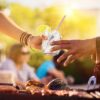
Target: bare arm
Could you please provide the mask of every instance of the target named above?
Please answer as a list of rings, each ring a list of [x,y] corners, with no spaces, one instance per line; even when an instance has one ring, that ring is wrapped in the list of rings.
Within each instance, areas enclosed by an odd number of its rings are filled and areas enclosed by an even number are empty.
[[[23,32],[25,32],[25,30],[24,30],[14,23],[11,19],[6,16],[1,12],[0,13],[0,32],[5,34],[19,41],[20,41],[20,38]],[[29,43],[32,47],[39,48],[41,47],[42,39],[40,36],[34,36],[32,37],[31,38]]]
[[[54,68],[55,69],[49,70],[49,72],[48,73],[54,76],[63,80],[65,80],[65,78],[64,73]]]
[[[22,29],[14,23],[11,19],[6,16],[1,12],[0,13],[0,32],[1,32],[9,36],[14,38],[19,41],[22,31],[23,32],[25,31]]]

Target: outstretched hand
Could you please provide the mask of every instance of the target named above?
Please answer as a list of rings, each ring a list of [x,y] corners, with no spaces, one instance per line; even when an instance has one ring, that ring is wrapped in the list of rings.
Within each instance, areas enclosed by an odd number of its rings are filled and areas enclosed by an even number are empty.
[[[59,63],[64,60],[65,60],[64,65],[65,67],[68,63],[72,62],[80,57],[81,57],[85,55],[90,55],[95,53],[96,51],[96,41],[94,37],[93,39],[79,40],[67,40],[53,41],[52,43],[53,47],[51,51],[54,51],[62,49],[66,49],[68,51],[66,52],[59,57],[57,61]]]

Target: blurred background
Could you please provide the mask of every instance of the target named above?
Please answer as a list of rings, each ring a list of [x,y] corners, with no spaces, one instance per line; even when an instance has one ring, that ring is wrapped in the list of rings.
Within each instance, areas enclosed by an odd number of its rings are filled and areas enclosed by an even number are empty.
[[[0,0],[0,10],[1,10],[14,21],[21,27],[25,29],[27,31],[35,35],[39,35],[42,34],[38,32],[37,29],[40,25],[47,25],[51,27],[53,29],[55,29],[62,17],[65,15],[67,16],[65,20],[59,30],[59,31],[64,39],[84,39],[100,36],[100,0]],[[69,75],[73,76],[75,79],[75,83],[77,84],[81,84],[86,83],[88,79],[92,74],[94,63],[89,57],[84,58],[86,59],[80,59],[68,65],[67,68],[62,68],[66,76]],[[45,55],[40,51],[37,51],[33,49],[31,50],[30,48],[31,53],[31,57],[28,63],[36,69],[45,61],[48,60],[50,60],[52,57]],[[18,42],[7,36],[3,35],[0,34],[0,58],[1,62],[5,60],[7,52],[9,48],[12,44]]]

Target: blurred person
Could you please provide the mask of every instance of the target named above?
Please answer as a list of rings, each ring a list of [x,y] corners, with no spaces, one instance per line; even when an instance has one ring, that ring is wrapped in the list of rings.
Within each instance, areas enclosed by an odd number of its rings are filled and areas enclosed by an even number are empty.
[[[0,70],[2,71],[3,70],[4,71],[5,70],[14,72],[16,81],[17,83],[29,81],[27,80],[34,80],[39,81],[39,80],[35,73],[33,68],[28,65],[29,58],[30,56],[28,48],[20,44],[14,44],[10,49],[9,51],[7,60],[4,62],[3,63],[1,66]]]
[[[64,52],[65,51],[59,51],[61,52],[57,55],[56,55],[51,59],[53,60],[47,61],[46,61],[42,64],[41,65],[37,70],[36,73],[40,80],[44,82],[45,83],[47,83],[51,80],[55,78],[59,78],[66,81],[66,82],[70,84],[73,83],[74,83],[74,79],[70,76],[69,76],[66,78],[63,72],[64,71],[61,71],[63,65],[61,64],[63,63],[59,63],[58,65],[57,60]]]
[[[6,56],[4,48],[4,44],[2,43],[0,43],[0,67],[2,63],[6,60]]]
[[[13,22],[10,18],[5,15],[4,15],[2,11],[0,11],[0,33],[5,34],[21,42],[22,44],[27,45],[33,47],[37,49],[40,49],[41,47],[42,39],[44,38],[41,36],[34,36],[31,34],[30,34],[23,29],[21,28]]]

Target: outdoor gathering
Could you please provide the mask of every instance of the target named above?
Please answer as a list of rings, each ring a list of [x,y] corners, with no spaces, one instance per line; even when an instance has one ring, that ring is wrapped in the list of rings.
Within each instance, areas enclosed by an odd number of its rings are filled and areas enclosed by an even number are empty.
[[[56,100],[54,99],[61,100],[100,100],[100,0],[0,0],[0,100],[31,100]]]

